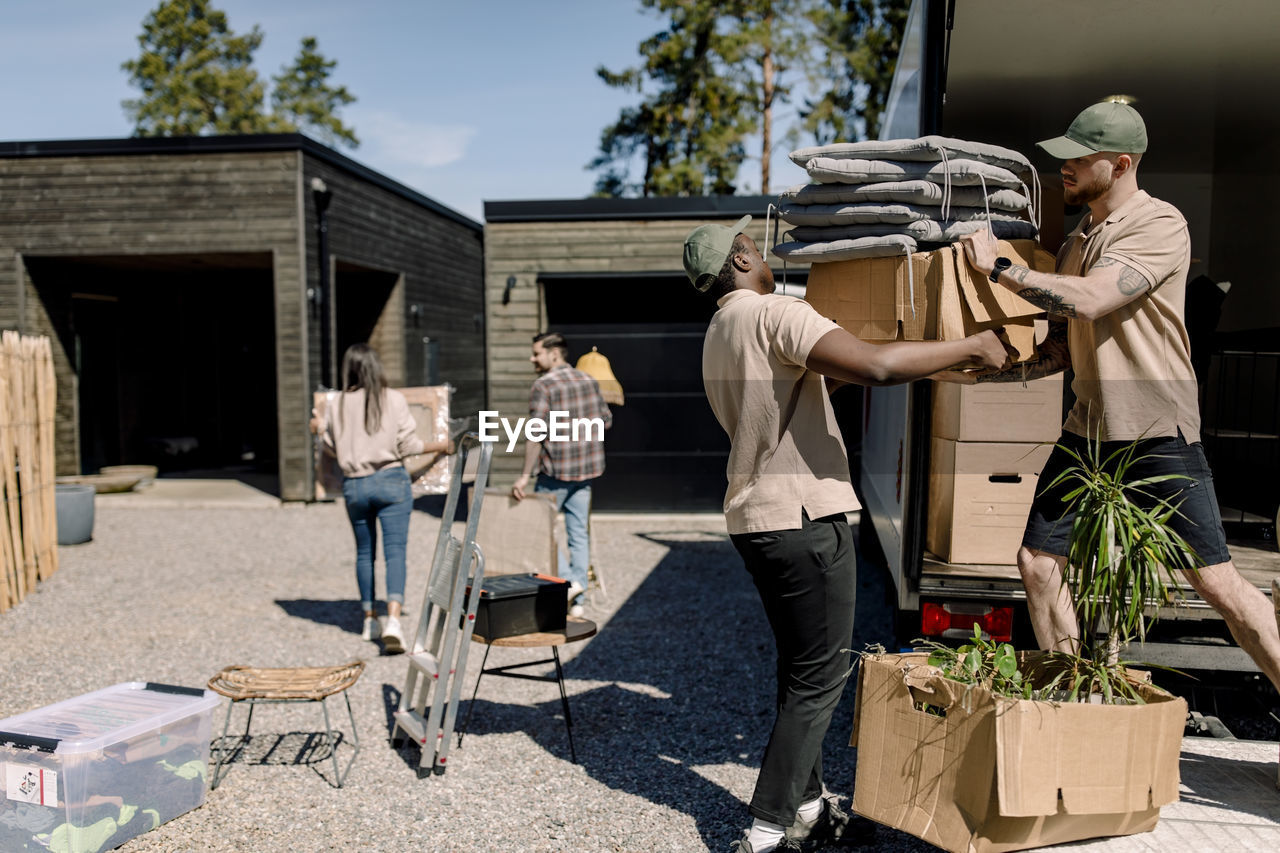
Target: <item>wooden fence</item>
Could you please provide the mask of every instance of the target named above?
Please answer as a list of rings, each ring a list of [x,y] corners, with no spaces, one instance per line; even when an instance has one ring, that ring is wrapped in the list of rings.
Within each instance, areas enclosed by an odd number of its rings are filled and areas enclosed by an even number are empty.
[[[49,338],[25,336],[6,330],[0,337],[0,498],[0,609],[0,613],[23,600],[42,581],[53,575],[58,568],[54,442],[55,376]]]

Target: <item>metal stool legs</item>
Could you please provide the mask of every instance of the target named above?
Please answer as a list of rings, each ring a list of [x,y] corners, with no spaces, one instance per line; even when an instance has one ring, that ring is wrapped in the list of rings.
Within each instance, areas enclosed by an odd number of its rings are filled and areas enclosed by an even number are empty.
[[[486,651],[462,728],[459,732],[458,745],[460,747],[468,727],[481,680],[486,673],[505,677],[557,683],[559,689],[572,761],[577,764],[576,751],[573,739],[570,707],[565,688],[563,670],[557,646],[551,646],[552,658],[491,668],[484,667],[492,644],[486,643]],[[549,663],[555,663],[555,676],[530,674],[516,671],[525,668],[543,665]]]
[[[219,751],[219,756],[211,778],[211,789],[216,789],[225,776],[226,765],[238,757],[250,739],[250,732],[255,704],[274,704],[295,703],[301,701],[318,701],[322,709],[325,727],[325,742],[330,749],[336,780],[332,787],[341,788],[361,749],[356,723],[348,694],[345,690],[341,693],[345,701],[351,725],[351,739],[354,751],[345,768],[341,768],[337,756],[338,732],[331,725],[326,699],[313,700],[248,698],[230,701],[227,711]],[[239,742],[233,749],[225,745],[233,708],[240,703],[247,703],[249,707],[244,734],[239,737]]]

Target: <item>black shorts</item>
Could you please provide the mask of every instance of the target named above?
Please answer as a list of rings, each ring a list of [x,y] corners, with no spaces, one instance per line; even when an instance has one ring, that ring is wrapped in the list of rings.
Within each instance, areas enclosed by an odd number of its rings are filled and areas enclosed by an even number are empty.
[[[1170,526],[1187,541],[1199,558],[1196,565],[1177,566],[1183,569],[1203,567],[1228,562],[1230,557],[1209,467],[1201,443],[1188,444],[1180,432],[1177,436],[1141,440],[1134,456],[1135,460],[1129,471],[1133,480],[1162,475],[1179,475],[1175,478],[1154,484],[1143,489],[1177,506],[1178,511],[1170,520]],[[1032,505],[1022,543],[1025,548],[1058,556],[1066,556],[1074,514],[1064,501],[1064,496],[1075,488],[1076,482],[1069,480],[1050,486],[1062,471],[1079,463],[1063,450],[1064,446],[1087,459],[1089,440],[1065,430],[1038,479],[1038,492]],[[1101,456],[1105,460],[1114,452],[1127,446],[1129,441],[1102,441]]]

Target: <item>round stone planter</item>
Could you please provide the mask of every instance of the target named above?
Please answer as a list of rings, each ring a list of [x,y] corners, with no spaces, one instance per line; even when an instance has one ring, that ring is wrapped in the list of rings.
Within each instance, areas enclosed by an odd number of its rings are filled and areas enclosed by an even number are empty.
[[[94,521],[94,503],[96,490],[92,485],[72,484],[56,484],[57,541],[59,545],[67,545],[78,544],[89,541],[92,537]]]

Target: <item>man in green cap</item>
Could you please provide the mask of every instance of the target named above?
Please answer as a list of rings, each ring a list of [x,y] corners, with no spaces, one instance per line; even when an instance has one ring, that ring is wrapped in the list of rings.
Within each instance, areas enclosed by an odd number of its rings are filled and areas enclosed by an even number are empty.
[[[741,853],[796,849],[802,839],[840,837],[850,821],[824,789],[821,759],[823,739],[849,673],[854,610],[856,557],[845,513],[858,509],[845,449],[828,396],[828,383],[891,384],[921,378],[956,365],[976,363],[995,370],[1008,365],[1009,353],[994,331],[949,342],[870,344],[856,338],[800,299],[774,294],[774,276],[752,239],[743,233],[751,218],[747,215],[732,226],[705,225],[695,229],[684,243],[684,267],[694,287],[716,301],[717,309],[704,339],[703,380],[712,410],[731,440],[724,508],[728,531],[757,587],[776,642],[778,665],[776,717],[750,808],[754,824],[734,846]]]
[[[1184,320],[1186,280],[1191,257],[1188,227],[1178,210],[1138,189],[1136,170],[1148,143],[1142,116],[1129,104],[1107,100],[1084,109],[1062,136],[1040,142],[1039,147],[1064,162],[1061,168],[1066,203],[1088,206],[1088,213],[1059,250],[1056,274],[1038,273],[999,257],[996,242],[983,232],[964,238],[965,253],[972,267],[1050,313],[1050,333],[1031,375],[1043,375],[1073,367],[1076,402],[1038,482],[1049,485],[1073,460],[1064,446],[1083,456],[1091,441],[1101,441],[1101,458],[1140,439],[1139,459],[1128,471],[1133,480],[1175,475],[1145,488],[1179,507],[1170,524],[1192,546],[1198,559],[1180,567],[1197,594],[1221,613],[1237,642],[1280,690],[1280,636],[1269,600],[1236,570],[1228,552],[1210,472],[1200,443],[1198,393]],[[1070,594],[1061,581],[1073,518],[1064,500],[1067,484],[1037,494],[1017,558],[1038,643],[1045,649],[1074,649],[1079,633]],[[1022,379],[1021,371],[976,377],[978,382]]]

